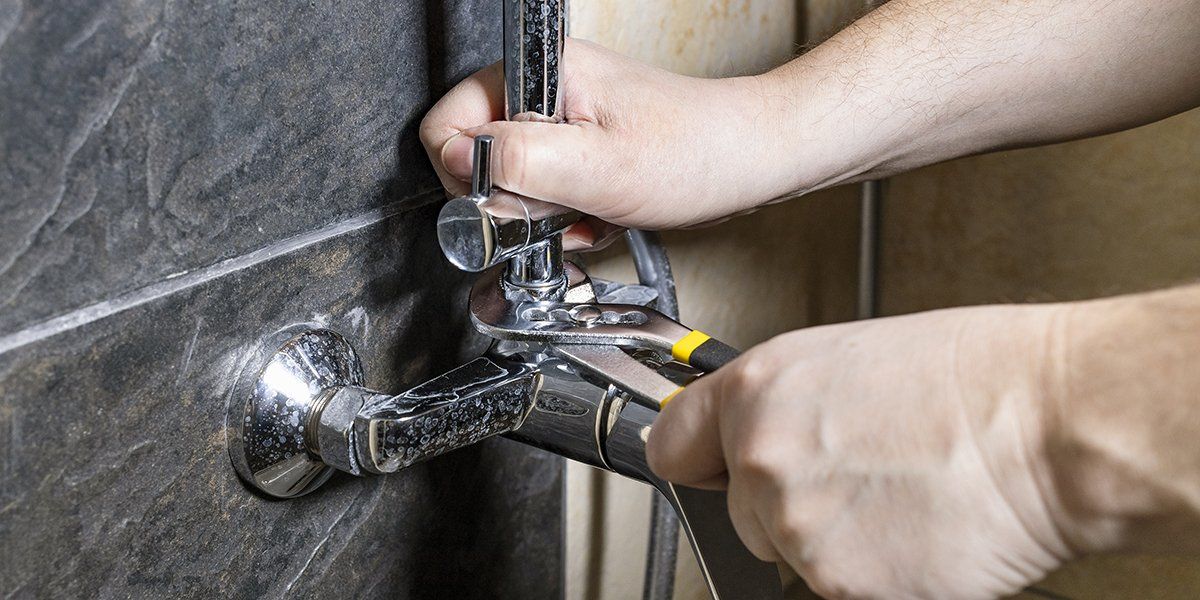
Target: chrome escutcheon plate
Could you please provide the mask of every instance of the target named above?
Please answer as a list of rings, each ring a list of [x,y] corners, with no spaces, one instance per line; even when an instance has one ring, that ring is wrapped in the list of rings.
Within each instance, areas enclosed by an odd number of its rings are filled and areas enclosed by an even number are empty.
[[[333,389],[344,386],[362,386],[364,379],[361,361],[348,341],[335,331],[306,325],[288,327],[274,335],[248,358],[234,385],[228,404],[226,432],[229,452],[236,471],[251,486],[268,495],[279,498],[294,498],[312,491],[324,483],[334,471],[309,451],[310,417]]]

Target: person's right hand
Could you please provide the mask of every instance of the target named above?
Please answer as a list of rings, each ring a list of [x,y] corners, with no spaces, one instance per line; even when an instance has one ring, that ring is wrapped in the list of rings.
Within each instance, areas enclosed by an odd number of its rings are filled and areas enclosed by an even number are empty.
[[[652,230],[693,226],[753,209],[788,192],[786,169],[778,168],[780,153],[772,142],[780,134],[769,116],[761,78],[701,79],[677,75],[642,64],[581,40],[567,40],[563,60],[563,93],[565,124],[499,121],[504,118],[503,71],[501,63],[487,67],[456,86],[425,116],[420,134],[439,177],[450,195],[463,195],[469,190],[473,137],[484,134],[495,136],[493,182],[501,189],[567,206],[618,225]]]
[[[727,490],[732,523],[748,549],[762,560],[787,562],[824,598],[994,598],[1015,592],[1077,555],[1080,534],[1066,514],[1050,448],[1059,447],[1061,391],[1067,386],[1060,333],[1072,305],[970,307],[812,328],[788,333],[751,349],[726,366],[693,382],[661,411],[645,447],[649,464],[660,477],[685,486]]]

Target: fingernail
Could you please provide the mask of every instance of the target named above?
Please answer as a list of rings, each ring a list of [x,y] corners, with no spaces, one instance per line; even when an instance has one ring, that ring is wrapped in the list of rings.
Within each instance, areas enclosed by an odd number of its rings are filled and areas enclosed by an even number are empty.
[[[470,180],[472,173],[472,155],[473,139],[463,134],[459,133],[446,142],[441,151],[441,160],[446,170],[451,176],[464,181]]]
[[[563,233],[563,239],[564,251],[573,251],[575,252],[589,250],[594,244],[594,233],[590,225],[583,221],[573,225]]]

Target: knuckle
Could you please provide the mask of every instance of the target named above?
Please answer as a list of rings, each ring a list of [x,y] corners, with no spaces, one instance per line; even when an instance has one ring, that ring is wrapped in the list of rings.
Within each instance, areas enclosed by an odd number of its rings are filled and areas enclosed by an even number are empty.
[[[765,359],[758,352],[750,351],[722,369],[725,396],[735,398],[755,395],[754,393],[762,388],[768,376],[769,368]]]
[[[754,557],[763,562],[778,562],[780,559],[778,552],[768,542],[756,539],[748,542],[743,540],[744,544]]]
[[[781,474],[782,467],[780,454],[776,445],[767,442],[757,436],[750,436],[750,438],[740,443],[733,449],[729,458],[729,468],[732,474],[749,482],[759,487],[768,486],[774,487]]]
[[[822,598],[833,600],[837,600],[851,597],[848,593],[844,586],[839,585],[830,580],[824,579],[817,576],[806,575],[804,578],[807,585],[813,592]]]
[[[423,144],[427,146],[434,142],[434,133],[433,131],[435,127],[433,117],[433,112],[431,111],[424,116],[421,121],[418,129],[419,137]]]
[[[431,148],[441,142],[443,138],[448,136],[445,121],[440,117],[441,111],[439,106],[434,106],[422,119],[418,128],[418,135],[420,140],[427,148]]]
[[[781,542],[789,547],[803,547],[805,541],[811,537],[816,525],[807,515],[804,511],[794,507],[794,503],[788,503],[784,500],[782,509],[775,521],[775,533]]]
[[[839,548],[828,547],[796,565],[797,572],[805,581],[812,591],[825,598],[888,598],[897,596],[900,588],[891,570],[870,559],[870,553],[847,554],[847,548],[843,546]],[[921,594],[916,597],[944,597],[944,594]]]
[[[798,572],[812,591],[824,598],[835,599],[855,597],[850,585],[843,576],[841,570],[833,561],[819,557],[798,567]]]
[[[744,486],[730,486],[728,494],[728,508],[730,519],[735,531],[745,547],[757,558],[764,561],[771,562],[781,560],[779,554],[761,529],[754,509],[753,494],[751,490],[746,490]]]

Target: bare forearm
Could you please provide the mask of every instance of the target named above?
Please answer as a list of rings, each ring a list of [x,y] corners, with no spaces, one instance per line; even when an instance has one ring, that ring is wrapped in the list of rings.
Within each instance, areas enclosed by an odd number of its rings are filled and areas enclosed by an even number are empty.
[[[1131,549],[1200,553],[1200,285],[1165,291],[1070,305],[1053,338],[1061,345],[1064,369],[1057,389],[1050,394],[1057,402],[1048,453],[1052,468],[1047,493],[1059,512],[1070,540],[1084,551]]]
[[[1200,104],[1200,0],[1041,0],[970,2],[958,0],[893,0],[810,52],[760,79],[769,127],[779,128],[783,154],[795,160],[794,178],[782,184],[782,194],[807,192],[841,182],[886,175],[953,158],[998,149],[1049,143],[1115,131],[1158,120]]]

